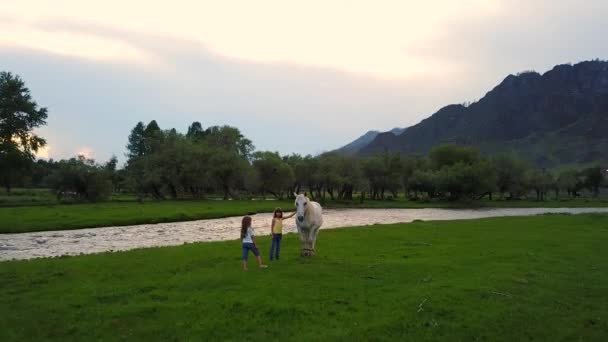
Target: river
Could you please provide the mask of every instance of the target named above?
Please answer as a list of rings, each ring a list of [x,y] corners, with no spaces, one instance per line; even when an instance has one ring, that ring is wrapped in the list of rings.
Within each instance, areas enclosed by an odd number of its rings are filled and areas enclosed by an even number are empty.
[[[110,251],[121,251],[139,248],[178,245],[195,242],[230,240],[238,239],[239,235],[241,217],[230,217],[226,218],[169,223],[56,231],[9,234],[0,234],[0,261],[15,259],[25,259],[96,253]],[[411,222],[415,220],[453,220],[508,216],[524,216],[548,213],[566,213],[573,214],[597,212],[608,213],[608,208],[490,208],[486,209],[332,209],[324,210],[324,224],[322,229],[379,224],[400,223]],[[271,218],[271,213],[254,215],[253,224],[257,235],[269,234]],[[295,232],[295,221],[291,219],[286,221],[284,231]]]

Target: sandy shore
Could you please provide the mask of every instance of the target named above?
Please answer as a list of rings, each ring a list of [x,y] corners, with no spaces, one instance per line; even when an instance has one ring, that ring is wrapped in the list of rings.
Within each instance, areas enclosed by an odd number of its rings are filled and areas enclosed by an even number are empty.
[[[110,251],[120,251],[138,248],[177,245],[194,242],[229,240],[238,239],[241,217],[231,217],[227,218],[170,223],[57,231],[11,234],[0,234],[0,260],[23,259],[95,253]],[[488,217],[536,215],[546,213],[573,213],[608,212],[608,208],[497,208],[495,209],[359,209],[325,210],[323,229],[354,226],[408,222],[415,220],[442,220],[471,219]],[[258,235],[265,235],[270,233],[271,214],[259,214],[254,217],[253,225]],[[284,231],[295,232],[295,222],[291,219],[286,221]]]

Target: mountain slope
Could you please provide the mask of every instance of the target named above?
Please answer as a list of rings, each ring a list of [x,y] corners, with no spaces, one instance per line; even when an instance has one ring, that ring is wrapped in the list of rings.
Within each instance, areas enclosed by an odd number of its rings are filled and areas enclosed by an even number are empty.
[[[382,132],[376,130],[372,130],[367,132],[363,135],[356,139],[350,143],[342,147],[335,150],[334,152],[346,154],[354,154],[358,152],[363,148],[373,141],[378,135],[382,133]],[[394,135],[398,135],[404,132],[407,128],[394,128],[391,131],[385,132]]]
[[[570,65],[559,65],[542,75],[535,72],[528,72],[509,76],[477,102],[466,107],[462,105],[449,105],[398,135],[387,133],[378,134],[374,140],[360,150],[361,155],[389,151],[413,154],[426,153],[434,146],[444,143],[452,143],[475,146],[488,153],[513,152],[541,166],[608,160],[608,61],[591,61]]]

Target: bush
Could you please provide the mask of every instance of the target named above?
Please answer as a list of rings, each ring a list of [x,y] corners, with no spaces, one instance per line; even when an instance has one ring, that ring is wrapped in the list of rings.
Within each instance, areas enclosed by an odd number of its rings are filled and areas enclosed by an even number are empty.
[[[94,160],[80,156],[77,158],[72,158],[68,160],[63,160],[57,163],[57,169],[49,176],[47,181],[52,190],[60,201],[73,200],[86,200],[92,202],[108,199],[112,191],[111,175],[105,170],[103,166],[96,164]]]

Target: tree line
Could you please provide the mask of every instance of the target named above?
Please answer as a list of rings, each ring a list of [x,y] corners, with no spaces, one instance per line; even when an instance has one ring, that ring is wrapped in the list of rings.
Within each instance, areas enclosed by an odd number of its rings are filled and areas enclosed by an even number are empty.
[[[527,197],[531,194],[541,201],[553,193],[556,199],[560,196],[577,197],[583,191],[588,191],[594,196],[598,195],[602,186],[606,186],[606,169],[598,166],[575,169],[566,169],[558,172],[536,168],[511,155],[483,156],[475,148],[452,145],[437,146],[428,155],[414,156],[386,153],[366,157],[333,153],[325,153],[317,156],[292,154],[286,155],[268,151],[256,151],[252,143],[237,128],[228,126],[213,126],[204,128],[200,122],[193,122],[184,134],[174,129],[163,129],[153,120],[147,124],[140,122],[132,129],[128,137],[125,167],[118,167],[117,157],[102,163],[80,156],[66,160],[35,160],[35,152],[46,144],[45,140],[33,133],[34,129],[45,124],[47,109],[37,105],[21,78],[3,71],[0,75],[0,181],[8,193],[16,184],[51,188],[60,200],[95,201],[107,199],[112,193],[123,192],[136,193],[142,199],[192,198],[199,199],[220,195],[224,199],[263,197],[285,198],[306,190],[316,200],[355,200],[396,198],[401,196],[413,199],[473,200],[485,197],[515,199]]]
[[[117,169],[116,157],[103,165],[82,157],[59,161],[38,161],[35,179],[55,190],[59,196],[67,194],[78,199],[97,200],[106,198],[113,192],[121,191],[137,193],[141,198],[162,199],[207,198],[211,196],[220,196],[225,199],[243,199],[256,197],[291,198],[293,193],[307,192],[317,200],[363,201],[367,199],[378,200],[403,197],[413,200],[426,199],[470,201],[483,198],[518,199],[531,197],[539,200],[564,197],[575,198],[584,190],[596,197],[606,182],[605,170],[598,166],[576,169],[565,169],[558,172],[536,168],[511,155],[483,156],[474,148],[448,144],[437,146],[426,156],[409,156],[387,153],[364,157],[334,153],[325,153],[318,156],[282,155],[276,152],[256,151],[251,141],[244,137],[238,129],[230,126],[214,126],[204,129],[199,122],[192,123],[185,134],[172,129],[162,130],[154,120],[146,124],[140,122],[132,130],[128,138],[126,161],[124,168]]]

